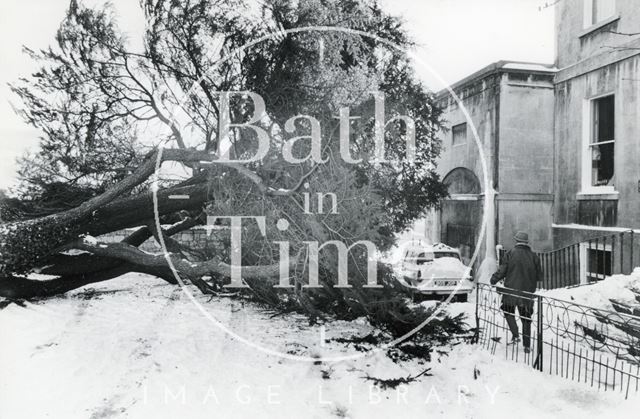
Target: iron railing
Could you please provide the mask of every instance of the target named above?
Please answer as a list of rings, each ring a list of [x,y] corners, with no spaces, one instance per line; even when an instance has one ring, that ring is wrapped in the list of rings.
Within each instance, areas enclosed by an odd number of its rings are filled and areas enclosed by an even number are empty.
[[[596,237],[558,249],[547,252],[536,253],[540,258],[543,270],[543,281],[538,288],[545,289],[555,289],[598,281],[614,274],[629,274],[633,271],[634,267],[640,260],[640,239],[634,237],[636,233],[632,230]],[[499,248],[498,255],[501,261],[506,253],[505,249]]]
[[[477,333],[475,339],[478,344],[496,354],[502,351],[507,359],[527,364],[540,371],[591,385],[603,390],[624,392],[626,398],[631,393],[638,393],[640,386],[640,316],[604,310],[557,299],[538,294],[525,293],[478,283],[476,306]],[[524,319],[531,321],[530,352],[525,351],[521,342],[506,345],[512,338],[501,307],[503,295],[517,296],[521,303],[533,306],[532,314]],[[522,323],[518,327],[522,332]]]

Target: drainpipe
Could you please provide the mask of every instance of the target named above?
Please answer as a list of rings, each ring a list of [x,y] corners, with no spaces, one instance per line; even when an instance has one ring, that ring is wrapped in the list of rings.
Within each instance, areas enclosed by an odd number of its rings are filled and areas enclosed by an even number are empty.
[[[493,186],[493,182],[491,182],[491,186],[485,194],[485,216],[486,222],[485,247],[485,259],[490,259],[497,260],[496,250],[496,241],[495,236],[496,226],[496,198],[495,200],[496,192]]]

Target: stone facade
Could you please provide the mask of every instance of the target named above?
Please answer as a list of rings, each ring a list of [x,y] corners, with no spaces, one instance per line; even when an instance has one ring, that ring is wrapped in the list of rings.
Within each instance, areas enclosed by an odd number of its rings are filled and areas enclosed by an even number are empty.
[[[600,0],[594,9],[594,0],[564,0],[556,6],[557,57],[556,64],[559,68],[555,82],[555,148],[554,245],[560,247],[610,232],[640,228],[640,11],[636,0]],[[605,118],[599,117],[603,101],[607,105]],[[599,6],[604,12],[599,16],[592,15]],[[600,176],[604,164],[610,173]]]
[[[439,94],[440,105],[444,110],[446,128],[441,134],[443,151],[438,162],[438,171],[449,186],[450,197],[442,202],[437,216],[439,220],[439,236],[434,239],[459,248],[468,257],[477,250],[479,260],[492,255],[496,243],[511,245],[513,236],[518,229],[527,229],[539,248],[546,250],[552,247],[553,151],[553,113],[554,95],[553,84],[554,70],[551,66],[501,61],[491,65],[453,85],[452,89],[464,106],[447,90]],[[479,240],[483,217],[486,221],[485,240]]]

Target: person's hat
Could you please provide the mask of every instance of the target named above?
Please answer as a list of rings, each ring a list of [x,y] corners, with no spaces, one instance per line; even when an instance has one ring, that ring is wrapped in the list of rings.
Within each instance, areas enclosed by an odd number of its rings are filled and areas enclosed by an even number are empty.
[[[529,242],[529,238],[527,233],[522,231],[518,231],[515,235],[514,238],[517,243],[527,243]]]

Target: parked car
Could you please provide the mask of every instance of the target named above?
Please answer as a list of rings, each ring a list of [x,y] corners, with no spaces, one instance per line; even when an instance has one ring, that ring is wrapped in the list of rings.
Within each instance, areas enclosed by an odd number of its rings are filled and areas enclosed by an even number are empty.
[[[461,260],[460,253],[457,249],[443,244],[425,245],[421,244],[407,246],[402,253],[402,257],[397,268],[398,278],[401,283],[410,289],[415,298],[431,296],[445,298],[454,293],[454,298],[458,301],[466,301],[474,286],[471,268],[467,267]]]

